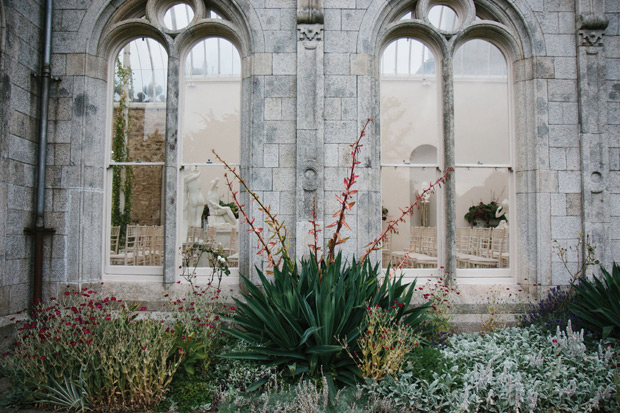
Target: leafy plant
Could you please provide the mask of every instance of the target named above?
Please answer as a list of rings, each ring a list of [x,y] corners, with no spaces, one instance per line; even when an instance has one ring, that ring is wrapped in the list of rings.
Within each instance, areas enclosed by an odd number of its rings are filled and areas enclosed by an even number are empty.
[[[114,407],[148,408],[159,403],[182,359],[169,360],[168,355],[174,348],[175,336],[164,328],[159,320],[151,319],[144,314],[145,307],[127,306],[115,297],[97,298],[96,291],[85,288],[80,291],[66,291],[60,299],[40,302],[34,309],[35,316],[24,323],[18,330],[15,345],[4,356],[0,362],[0,372],[10,379],[12,387],[28,389],[32,393],[48,391],[57,381],[81,375],[88,393],[88,399],[93,408]]]
[[[325,254],[321,253],[316,207],[314,203],[311,233],[314,242],[309,245],[311,258],[301,258],[299,269],[289,253],[286,228],[269,206],[265,205],[234,168],[214,152],[217,158],[248,193],[260,212],[264,214],[267,231],[257,225],[254,218],[249,217],[234,190],[232,182],[225,173],[226,182],[245,222],[258,239],[258,255],[264,254],[267,262],[267,273],[273,273],[273,282],[257,267],[263,291],[246,278],[242,277],[246,290],[243,301],[237,300],[238,311],[233,320],[238,327],[226,331],[251,345],[248,352],[226,355],[230,357],[259,360],[282,368],[291,376],[308,375],[311,379],[325,373],[331,396],[335,394],[335,382],[353,384],[360,374],[355,362],[343,349],[339,339],[355,353],[356,340],[365,327],[364,310],[368,304],[386,306],[395,303],[399,304],[394,320],[397,324],[407,315],[407,322],[416,329],[425,318],[426,305],[408,309],[414,289],[402,284],[402,276],[395,279],[393,272],[381,282],[379,265],[371,266],[367,260],[371,252],[380,250],[387,235],[396,231],[397,224],[413,213],[416,205],[423,197],[445,181],[453,169],[449,167],[446,173],[422,192],[411,205],[401,210],[401,216],[389,222],[383,233],[368,245],[365,252],[358,261],[344,262],[336,247],[349,239],[343,234],[345,229],[351,231],[346,219],[348,213],[356,203],[354,185],[359,177],[355,172],[366,128],[373,120],[368,119],[355,142],[351,146],[351,165],[344,181],[344,189],[336,198],[340,208],[332,215],[336,220],[325,228],[333,228],[332,233],[327,239]]]
[[[620,338],[620,266],[614,262],[611,274],[603,267],[601,266],[602,275],[600,279],[595,276],[592,281],[584,277],[574,286],[576,296],[570,307],[571,312],[582,320],[585,327],[593,331],[601,334],[603,338],[611,337]]]
[[[420,374],[415,359],[405,368],[405,372],[394,378],[388,376],[381,382],[368,382],[364,387],[372,396],[386,400],[391,404],[393,411],[438,412],[458,411],[463,412],[487,411],[492,412],[527,411],[618,411],[613,367],[617,362],[614,348],[601,345],[590,351],[584,344],[583,333],[574,332],[569,324],[565,331],[557,329],[555,334],[548,335],[536,326],[498,330],[484,335],[468,334],[452,336],[440,351],[445,361],[437,363],[437,369],[430,374]]]
[[[211,384],[197,379],[191,376],[183,376],[176,379],[171,383],[170,390],[166,395],[165,399],[158,407],[158,411],[173,411],[181,413],[194,412],[198,410],[210,410],[215,397],[215,392]]]
[[[269,280],[262,272],[258,272],[263,289],[261,290],[246,278],[242,277],[248,292],[244,295],[244,301],[236,300],[237,310],[234,321],[240,328],[225,330],[232,335],[246,342],[251,346],[247,352],[230,354],[225,357],[260,360],[284,368],[292,377],[303,374],[316,378],[325,372],[330,388],[334,386],[333,381],[353,385],[359,376],[359,371],[353,359],[346,354],[338,340],[343,340],[352,351],[357,351],[356,339],[365,328],[364,317],[368,303],[375,303],[386,308],[396,302],[397,308],[394,315],[395,322],[405,319],[414,330],[426,319],[425,311],[429,305],[409,308],[414,286],[404,285],[401,278],[394,280],[386,277],[383,281],[379,280],[379,266],[355,261],[351,263],[343,262],[340,252],[331,264],[324,261],[318,264],[315,259],[303,260],[299,271],[290,272],[287,267],[275,268],[273,281]]]
[[[484,221],[488,225],[490,225],[490,221],[495,220],[501,221],[502,220],[506,220],[505,216],[500,217],[496,217],[496,212],[499,207],[496,201],[491,201],[490,203],[486,203],[480,202],[479,204],[471,206],[467,212],[464,217],[470,224],[474,224],[477,221]]]
[[[68,376],[63,377],[63,383],[60,383],[52,377],[49,378],[51,385],[41,385],[42,388],[48,392],[45,393],[41,392],[36,394],[42,398],[36,403],[44,403],[60,407],[70,411],[74,411],[83,412],[90,409],[90,405],[87,387],[87,383],[83,380],[81,370],[76,382],[72,376]]]
[[[115,92],[120,96],[116,107],[114,113],[112,148],[112,159],[116,162],[126,162],[130,161],[129,152],[127,146],[127,142],[130,131],[130,127],[128,107],[128,102],[132,87],[132,69],[124,67],[118,58],[116,62]],[[131,223],[132,195],[132,188],[134,175],[132,166],[123,166],[113,165],[112,206],[111,218],[113,226],[120,226],[119,243],[123,245],[125,238],[126,226]]]
[[[405,361],[406,356],[420,344],[411,326],[406,323],[395,321],[396,309],[404,305],[395,301],[390,308],[383,309],[378,305],[368,307],[365,320],[366,330],[362,332],[357,340],[358,351],[351,355],[360,370],[362,376],[380,380],[386,375],[397,375]]]
[[[526,327],[532,325],[536,325],[545,331],[549,332],[553,332],[558,326],[564,330],[570,321],[574,327],[581,327],[581,320],[570,311],[570,306],[574,299],[574,295],[569,293],[569,291],[558,286],[548,290],[547,295],[538,302],[530,305],[529,309],[521,316],[520,325]]]

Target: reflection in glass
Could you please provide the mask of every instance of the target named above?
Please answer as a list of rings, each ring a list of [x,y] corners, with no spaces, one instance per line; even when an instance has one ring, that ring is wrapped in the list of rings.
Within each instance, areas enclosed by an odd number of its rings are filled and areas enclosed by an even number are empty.
[[[173,30],[179,30],[184,28],[188,26],[194,16],[194,11],[189,5],[185,4],[176,4],[167,10],[164,16],[164,24],[168,29]]]
[[[438,5],[431,7],[431,8],[428,14],[428,17],[431,24],[440,30],[450,32],[454,31],[458,23],[458,17],[454,10],[448,6],[442,5]]]
[[[218,266],[217,256],[226,258],[228,267],[238,267],[239,247],[238,241],[239,223],[236,209],[224,176],[225,169],[213,155],[212,148],[231,165],[238,165],[240,158],[240,94],[241,86],[239,53],[232,43],[222,38],[210,38],[197,43],[186,58],[186,70],[183,87],[182,144],[182,162],[184,166],[182,195],[183,203],[183,219],[180,231],[185,258],[182,264],[190,269]],[[233,190],[239,191],[236,182]]]
[[[162,192],[163,166],[159,165],[140,166],[142,165],[123,166],[115,165],[113,169],[113,196],[111,216],[110,251],[110,265],[150,266],[161,266],[163,262],[163,229]]]
[[[510,224],[509,207],[509,168],[457,168],[455,173],[457,198],[456,203],[457,239],[457,268],[506,268],[510,267],[509,244],[509,228]]]
[[[496,47],[485,41],[475,40],[467,43],[462,47],[461,60],[454,60],[455,70],[466,61],[466,68],[461,71],[466,74],[476,74],[471,76],[455,76],[454,85],[455,144],[456,164],[478,165],[489,164],[509,165],[510,160],[509,114],[508,97],[508,82],[506,74],[506,62],[503,56]],[[505,75],[490,75],[491,67],[500,67],[499,59],[503,70],[492,70]],[[489,56],[493,56],[493,64],[489,67]],[[483,48],[487,52],[480,54],[475,53]],[[474,54],[466,58],[469,50]],[[496,52],[488,54],[489,49]],[[470,48],[471,43],[476,47]],[[485,59],[478,59],[481,55]]]

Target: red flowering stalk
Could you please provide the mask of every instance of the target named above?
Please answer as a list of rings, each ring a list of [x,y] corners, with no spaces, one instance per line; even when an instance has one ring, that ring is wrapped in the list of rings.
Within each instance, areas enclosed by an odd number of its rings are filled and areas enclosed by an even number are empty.
[[[328,262],[331,263],[334,261],[335,247],[347,241],[349,237],[342,239],[340,233],[343,226],[350,230],[350,226],[346,223],[346,211],[350,211],[355,202],[350,201],[350,198],[358,192],[351,189],[359,176],[355,174],[355,166],[361,163],[357,159],[362,146],[360,142],[365,135],[365,130],[369,123],[375,123],[372,119],[368,118],[362,129],[358,138],[354,143],[350,145],[352,149],[351,153],[352,159],[349,176],[344,178],[344,189],[340,196],[336,196],[337,201],[341,204],[341,209],[332,216],[338,219],[326,228],[337,227],[332,237],[328,242],[327,246],[328,250]]]
[[[447,180],[450,174],[454,172],[454,168],[449,167],[446,171],[440,178],[433,182],[419,194],[417,194],[414,202],[406,208],[400,208],[401,215],[394,220],[389,221],[388,225],[381,235],[368,245],[366,251],[361,257],[360,262],[363,263],[371,252],[380,250],[385,239],[389,233],[396,233],[396,228],[398,224],[405,221],[405,217],[414,215],[414,208],[419,208],[419,202],[427,195],[435,192],[436,189]]]
[[[308,245],[308,246],[314,255],[315,260],[318,268],[320,263],[324,257],[318,258],[318,254],[321,249],[319,245],[318,233],[323,231],[319,229],[317,222],[317,214],[316,201],[316,197],[313,198],[312,215],[312,219],[308,221],[312,225],[312,229],[308,232],[313,236],[313,243]]]
[[[259,198],[257,194],[251,190],[245,181],[236,170],[237,169],[232,167],[213,150],[211,151],[216,157],[244,188],[259,205],[259,211],[263,212],[266,216],[265,222],[272,232],[266,240],[262,234],[263,228],[254,225],[255,218],[249,218],[244,208],[246,206],[240,202],[237,196],[238,192],[233,190],[232,183],[227,174],[225,174],[226,183],[233,197],[233,200],[239,209],[244,218],[244,222],[250,226],[249,232],[256,234],[258,239],[257,248],[259,248],[257,255],[266,254],[268,262],[268,268],[279,266],[283,260],[285,264],[292,272],[294,264],[288,252],[286,227],[277,220],[277,214],[271,213],[271,206],[265,206]],[[277,262],[274,258],[275,255],[279,255]],[[278,245],[279,249],[274,251]]]

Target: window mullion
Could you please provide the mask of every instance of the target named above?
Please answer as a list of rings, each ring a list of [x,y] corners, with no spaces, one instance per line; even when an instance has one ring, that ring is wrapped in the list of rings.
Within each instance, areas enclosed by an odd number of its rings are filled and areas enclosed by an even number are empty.
[[[443,171],[455,166],[454,118],[454,77],[452,60],[452,56],[443,56],[441,68],[442,74],[442,96],[444,152]],[[446,181],[444,188],[444,236],[439,238],[442,244],[442,249],[444,253],[445,269],[449,277],[456,275],[456,221],[455,217],[456,201],[456,188],[454,176]]]
[[[164,272],[164,282],[168,284],[175,282],[176,276],[176,253],[177,217],[178,193],[177,189],[178,179],[178,143],[178,116],[179,111],[178,88],[180,81],[179,56],[171,50],[168,60],[168,75],[166,109],[166,136],[165,159],[166,164],[164,174],[165,178],[164,195],[164,226],[165,230],[164,239],[164,258],[163,262]]]

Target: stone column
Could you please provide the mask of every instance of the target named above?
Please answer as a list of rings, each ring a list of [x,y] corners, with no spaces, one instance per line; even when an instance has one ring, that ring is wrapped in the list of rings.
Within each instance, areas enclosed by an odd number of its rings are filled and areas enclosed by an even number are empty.
[[[178,150],[178,109],[179,61],[179,57],[170,52],[168,59],[168,77],[166,107],[166,123],[165,168],[164,173],[165,177],[164,200],[164,225],[165,229],[164,248],[164,262],[163,267],[165,284],[175,283],[177,249],[176,245],[177,225],[177,201],[178,169],[177,164]]]
[[[442,61],[442,73],[443,87],[442,91],[443,109],[443,129],[444,151],[444,164],[441,173],[445,173],[448,168],[455,166],[454,115],[454,85],[453,64],[452,57],[444,57]],[[445,234],[444,238],[441,242],[445,242],[443,250],[445,255],[444,261],[445,263],[446,278],[448,283],[454,282],[456,271],[456,221],[454,212],[456,208],[456,172],[450,176],[444,186],[444,194],[445,198],[444,209],[444,228]]]
[[[313,238],[309,233],[311,225],[308,221],[312,219],[312,207],[316,204],[316,214],[320,227],[323,228],[324,178],[324,145],[323,105],[324,97],[324,79],[323,60],[324,50],[322,38],[323,22],[322,0],[298,0],[297,21],[297,105],[296,146],[297,150],[296,177],[296,244],[295,253],[298,260],[308,251],[307,245],[313,242]]]
[[[596,257],[609,268],[611,258],[610,241],[610,211],[608,187],[609,171],[609,146],[606,134],[607,110],[605,99],[606,81],[606,71],[604,53],[603,35],[608,23],[603,14],[604,6],[603,0],[577,0],[576,9],[577,13],[576,26],[579,107],[582,186],[582,213],[583,231],[589,238],[590,244],[596,248]]]

